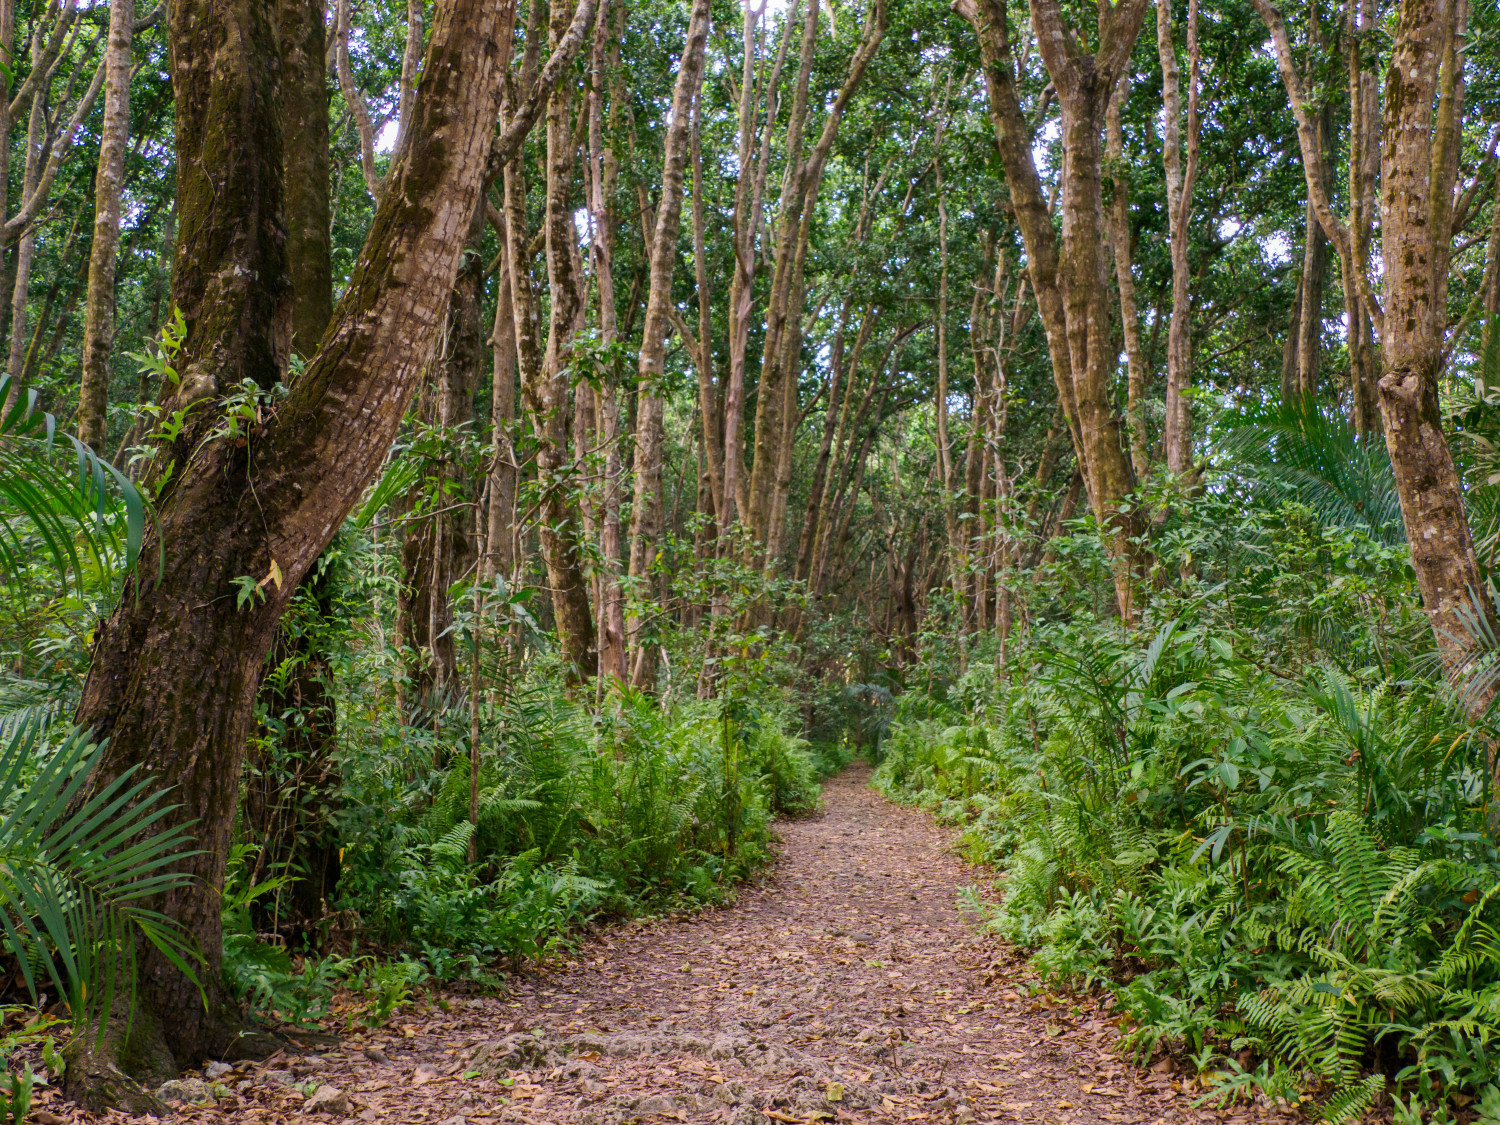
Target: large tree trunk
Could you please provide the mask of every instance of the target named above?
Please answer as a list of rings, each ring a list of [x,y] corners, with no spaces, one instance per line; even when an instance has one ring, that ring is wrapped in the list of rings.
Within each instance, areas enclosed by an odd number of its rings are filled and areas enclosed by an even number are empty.
[[[1381,211],[1385,309],[1379,396],[1386,438],[1405,524],[1412,564],[1445,669],[1454,675],[1466,668],[1472,651],[1466,618],[1476,612],[1494,621],[1477,565],[1460,482],[1443,429],[1437,388],[1444,360],[1448,266],[1451,254],[1451,213],[1462,102],[1461,39],[1466,24],[1467,0],[1404,0],[1400,9],[1393,54],[1386,81]],[[1472,708],[1483,709],[1494,690],[1470,700]]]
[[[281,104],[284,135],[284,208],[287,224],[287,259],[293,288],[291,351],[305,361],[315,357],[334,310],[331,250],[329,115],[330,102],[326,72],[325,0],[278,0],[282,53]]]
[[[655,556],[660,529],[663,403],[661,385],[671,297],[694,105],[702,78],[710,16],[709,0],[694,0],[679,63],[664,148],[661,193],[650,248],[650,276],[638,371],[639,385],[634,472],[634,494],[631,512],[629,574],[634,589],[649,590],[648,576]],[[632,683],[639,687],[654,683],[654,660],[643,633],[644,617],[634,604],[627,618]]]
[[[439,6],[414,111],[414,127],[322,347],[285,399],[240,443],[214,436],[215,412],[201,409],[164,455],[175,462],[144,557],[163,544],[162,567],[145,566],[100,629],[76,720],[110,742],[93,782],[96,788],[132,768],[173,783],[176,807],[161,825],[192,823],[199,850],[180,861],[195,880],[166,898],[163,909],[195,938],[207,959],[199,973],[206,995],[162,959],[148,954],[141,965],[138,1002],[161,1019],[165,1043],[182,1063],[232,1049],[239,1023],[221,986],[221,888],[255,691],[276,626],[292,592],[383,463],[438,330],[480,188],[499,101],[496,40],[503,6],[472,0],[451,0]],[[281,191],[282,154],[274,9],[264,0],[177,0],[170,12],[181,233],[174,273],[174,302],[186,318],[182,388],[172,393],[167,409],[248,377],[267,387],[282,377],[290,318]],[[74,1092],[107,1094],[112,1075],[70,1065],[67,1079]],[[258,595],[238,606],[236,578],[265,579]]]
[[[125,155],[129,131],[134,0],[111,0],[106,57],[105,99],[95,182],[95,222],[90,258],[82,356],[82,378],[78,424],[80,440],[102,450],[107,436],[107,407],[115,313],[114,293]]]
[[[339,873],[339,842],[332,815],[338,803],[337,725],[332,666],[319,640],[319,624],[332,613],[332,580],[322,562],[314,564],[302,586],[307,612],[303,619],[278,631],[261,696],[274,738],[253,743],[245,816],[246,827],[261,843],[260,867],[287,860],[292,880],[280,923],[286,933],[317,942],[317,926],[336,887]],[[280,89],[288,272],[291,284],[292,353],[307,361],[314,356],[332,313],[328,100],[324,66],[324,0],[278,0],[278,12],[282,60]]]

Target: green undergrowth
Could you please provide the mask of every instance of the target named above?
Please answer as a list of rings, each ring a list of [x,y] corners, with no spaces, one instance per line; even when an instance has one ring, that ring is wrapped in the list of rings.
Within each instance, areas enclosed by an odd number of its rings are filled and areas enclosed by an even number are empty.
[[[247,866],[257,851],[248,845],[237,851],[226,896],[226,972],[233,991],[254,1008],[294,1023],[324,1018],[340,992],[353,992],[360,1002],[341,1004],[346,1022],[383,1022],[416,988],[461,980],[494,987],[511,971],[567,953],[589,927],[616,918],[695,909],[722,903],[768,859],[774,817],[808,814],[819,806],[821,779],[848,764],[848,755],[836,746],[815,747],[793,733],[793,712],[773,702],[760,708],[687,700],[664,707],[651,697],[626,691],[594,713],[540,676],[518,683],[480,713],[476,819],[469,819],[472,777],[467,736],[445,746],[440,729],[410,738],[407,751],[344,755],[337,826],[342,847],[338,885],[323,940],[324,954],[264,938],[288,876],[257,877]],[[453,722],[466,733],[467,714]]]
[[[1230,627],[1170,620],[1123,639],[1118,623],[1044,625],[1010,656],[1006,679],[978,662],[947,692],[899,696],[874,783],[891,797],[920,804],[960,829],[966,857],[998,872],[988,926],[1032,953],[1035,967],[1051,986],[1107,990],[1128,1023],[1122,1046],[1139,1061],[1167,1051],[1192,1061],[1211,1100],[1313,1101],[1327,1120],[1350,1120],[1383,1099],[1401,1122],[1500,1121],[1500,853],[1487,827],[1490,729],[1470,724],[1440,689],[1421,677],[1381,675],[1376,667],[1346,673],[1327,660],[1295,666],[1269,659],[1262,638]]]

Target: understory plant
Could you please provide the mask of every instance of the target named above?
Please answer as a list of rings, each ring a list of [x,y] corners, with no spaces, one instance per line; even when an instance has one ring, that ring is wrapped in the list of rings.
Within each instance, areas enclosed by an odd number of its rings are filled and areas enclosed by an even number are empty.
[[[1195,581],[1155,600],[1137,628],[1036,604],[1037,622],[1000,665],[995,648],[977,650],[934,689],[899,696],[875,783],[891,796],[924,804],[962,828],[966,854],[999,874],[988,924],[1001,936],[1031,950],[1037,971],[1052,985],[1106,989],[1129,1024],[1124,1046],[1142,1061],[1166,1051],[1194,1059],[1212,1099],[1314,1100],[1329,1120],[1351,1120],[1386,1095],[1413,1114],[1500,1099],[1500,853],[1492,833],[1489,749],[1498,732],[1468,715],[1413,638],[1397,565],[1401,551],[1360,528],[1331,528],[1293,500],[1266,511],[1238,545],[1215,544],[1214,529],[1185,521],[1171,532],[1197,559]]]

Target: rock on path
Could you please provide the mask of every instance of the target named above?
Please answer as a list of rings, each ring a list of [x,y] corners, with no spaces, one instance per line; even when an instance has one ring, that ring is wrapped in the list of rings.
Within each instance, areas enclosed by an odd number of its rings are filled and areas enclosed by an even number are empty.
[[[919,811],[892,806],[868,787],[868,770],[858,766],[826,784],[823,815],[780,825],[785,848],[775,872],[761,887],[745,889],[735,907],[690,918],[616,927],[588,946],[569,969],[524,983],[507,1000],[457,1000],[447,1014],[312,1057],[270,1063],[292,1071],[264,1098],[265,1083],[219,1078],[240,1093],[192,1116],[247,1121],[311,1120],[309,1108],[357,1120],[461,1125],[495,1123],[609,1125],[668,1120],[756,1125],[811,1121],[908,1122],[1134,1123],[1266,1120],[1267,1112],[1193,1110],[1172,1073],[1138,1073],[1112,1053],[1117,1029],[1090,1001],[1028,995],[1023,967],[961,914],[955,891],[974,875],[944,849],[950,838]],[[347,1094],[347,1106],[326,1092],[318,1108],[301,1101],[313,1085]]]

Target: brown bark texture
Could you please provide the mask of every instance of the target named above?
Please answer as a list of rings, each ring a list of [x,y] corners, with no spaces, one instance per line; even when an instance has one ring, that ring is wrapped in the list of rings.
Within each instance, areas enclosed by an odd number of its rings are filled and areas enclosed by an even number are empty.
[[[974,25],[980,39],[990,110],[1015,214],[1027,250],[1029,274],[1046,335],[1056,384],[1088,495],[1110,557],[1118,612],[1127,621],[1136,617],[1135,588],[1147,569],[1138,518],[1121,503],[1135,489],[1135,475],[1121,439],[1120,424],[1109,391],[1118,352],[1113,337],[1103,223],[1101,135],[1110,98],[1136,39],[1151,0],[1132,0],[1100,11],[1099,45],[1092,55],[1084,50],[1055,0],[1032,0],[1031,10],[1039,51],[1058,93],[1064,159],[1061,182],[1062,236],[1060,249],[1032,154],[1032,131],[1019,103],[1007,15],[999,0],[956,0],[956,8]]]
[[[189,413],[183,436],[162,454],[176,462],[151,536],[165,547],[162,567],[140,572],[98,634],[77,720],[110,742],[95,784],[135,767],[174,784],[172,824],[192,820],[200,852],[180,861],[196,879],[164,902],[166,913],[193,934],[207,959],[200,974],[209,1002],[180,973],[155,957],[145,958],[138,989],[143,1007],[160,1015],[166,1043],[182,1064],[232,1049],[238,1027],[220,982],[220,894],[256,686],[281,613],[296,586],[381,466],[436,337],[479,191],[498,106],[497,41],[502,7],[473,0],[440,4],[413,112],[414,126],[323,345],[291,389],[241,441],[223,435],[211,408]],[[268,387],[280,375],[291,315],[282,222],[282,156],[274,8],[264,0],[178,0],[170,12],[181,228],[172,288],[188,327],[182,358],[183,385],[227,386],[246,376]],[[263,580],[259,593],[238,605],[236,578]],[[69,1069],[70,1084],[87,1086],[90,1077]],[[172,391],[166,410],[181,406],[182,393]]]
[[[1469,665],[1475,646],[1471,625],[1477,616],[1495,625],[1477,566],[1461,485],[1442,426],[1437,384],[1444,364],[1447,277],[1451,248],[1451,210],[1456,173],[1462,82],[1461,42],[1466,22],[1466,0],[1404,0],[1399,13],[1394,50],[1386,80],[1381,178],[1381,225],[1385,275],[1379,402],[1414,570],[1445,671],[1459,677]],[[1494,693],[1494,688],[1468,700],[1471,710],[1483,710]]]

